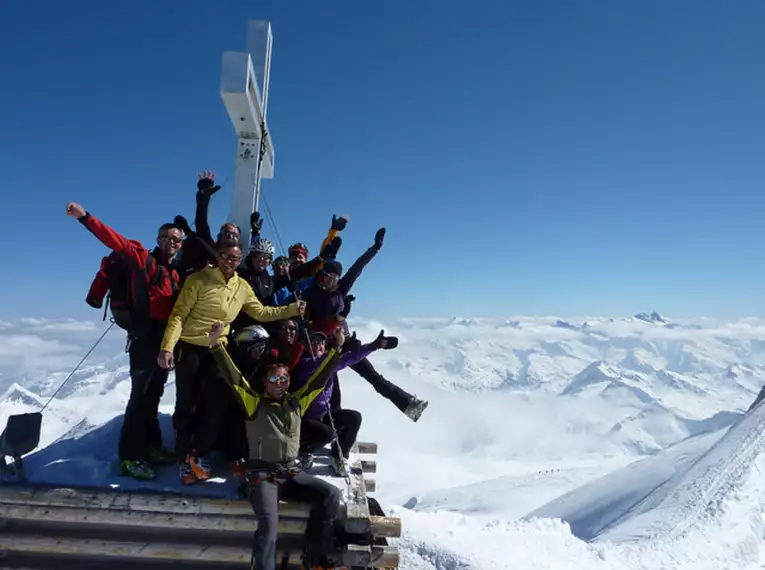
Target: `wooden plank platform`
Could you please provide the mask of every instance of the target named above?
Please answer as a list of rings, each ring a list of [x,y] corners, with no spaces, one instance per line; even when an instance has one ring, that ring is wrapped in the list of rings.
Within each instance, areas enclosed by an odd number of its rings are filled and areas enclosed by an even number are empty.
[[[0,490],[0,568],[108,568],[114,570],[176,566],[180,562],[188,568],[242,568],[249,563],[253,533],[258,525],[248,500],[199,495],[183,495],[181,491],[126,491],[108,488],[38,486],[3,484]],[[370,516],[366,496],[375,489],[374,479],[364,479],[364,474],[377,471],[376,461],[358,458],[360,454],[377,452],[377,445],[359,441],[354,447],[350,464],[350,484],[333,477],[332,482],[344,489],[345,502],[343,513],[345,529],[355,537],[344,551],[344,563],[351,568],[398,568],[398,553],[396,547],[387,545],[385,539],[401,536],[401,520],[393,517]],[[309,511],[309,505],[292,501],[280,501],[278,566],[283,555],[289,555],[288,568],[299,568],[300,554]]]

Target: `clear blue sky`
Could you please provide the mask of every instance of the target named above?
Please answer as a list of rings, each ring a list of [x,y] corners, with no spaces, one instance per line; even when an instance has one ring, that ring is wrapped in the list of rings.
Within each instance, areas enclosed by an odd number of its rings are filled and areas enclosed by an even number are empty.
[[[0,2],[0,71],[0,162],[3,184],[5,262],[0,287],[0,319],[21,316],[99,316],[83,299],[105,249],[63,210],[72,199],[126,235],[153,245],[157,226],[177,213],[193,216],[196,172],[212,168],[227,185],[216,197],[210,216],[213,227],[225,221],[233,176],[235,138],[219,94],[221,52],[244,49],[247,19],[271,19],[275,35],[268,120],[276,147],[276,177],[262,184],[284,242],[307,241],[315,252],[334,212],[351,215],[341,259],[347,267],[370,243],[378,226],[388,227],[386,246],[357,284],[357,315],[393,316],[543,314],[622,314],[654,309],[673,315],[765,315],[763,208],[765,204],[765,3],[755,0],[733,2],[565,0],[531,2],[426,0],[385,2],[333,1],[168,1],[25,0]]]

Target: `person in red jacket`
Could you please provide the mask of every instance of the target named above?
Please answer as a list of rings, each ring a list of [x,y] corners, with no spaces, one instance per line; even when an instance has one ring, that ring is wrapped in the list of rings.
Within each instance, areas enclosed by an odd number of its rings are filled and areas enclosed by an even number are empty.
[[[90,214],[79,204],[72,202],[65,207],[67,215],[76,219],[109,248],[124,255],[139,278],[145,303],[145,314],[139,316],[140,325],[128,332],[128,348],[131,383],[131,391],[124,415],[118,450],[123,473],[138,479],[155,479],[157,474],[154,465],[174,463],[175,455],[163,447],[160,428],[157,416],[159,402],[163,394],[168,372],[157,365],[156,359],[167,322],[180,287],[180,276],[173,262],[181,248],[184,232],[173,223],[166,223],[159,228],[156,247],[150,251],[135,240],[129,240]]]

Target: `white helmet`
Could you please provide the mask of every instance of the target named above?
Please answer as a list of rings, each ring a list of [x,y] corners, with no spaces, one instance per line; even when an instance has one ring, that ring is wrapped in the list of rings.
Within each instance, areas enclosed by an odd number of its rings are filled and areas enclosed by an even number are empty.
[[[266,253],[272,258],[273,258],[275,251],[273,244],[269,240],[259,237],[251,242],[250,252]]]
[[[256,343],[269,338],[269,335],[265,328],[260,325],[255,324],[247,326],[236,332],[234,339],[237,345],[243,346],[244,345]]]

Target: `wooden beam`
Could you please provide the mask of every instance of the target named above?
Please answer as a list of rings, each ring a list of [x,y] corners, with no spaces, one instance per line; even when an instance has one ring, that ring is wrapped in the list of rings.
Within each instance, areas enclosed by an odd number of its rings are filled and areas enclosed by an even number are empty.
[[[372,493],[376,491],[376,483],[375,479],[368,478],[364,478],[364,483],[367,493]]]
[[[217,546],[201,544],[172,544],[81,539],[60,539],[37,535],[10,535],[2,534],[0,538],[0,551],[60,555],[82,555],[154,560],[197,560],[204,562],[248,563],[251,556],[251,547]]]
[[[55,556],[67,556],[102,557],[106,559],[130,560],[151,562],[164,561],[194,561],[208,563],[245,564],[249,562],[251,555],[251,546],[220,546],[204,544],[183,544],[136,542],[124,540],[97,540],[78,538],[56,538],[40,535],[1,535],[0,540],[0,550],[9,554],[18,553]],[[349,566],[359,566],[365,568],[381,568],[398,567],[398,548],[390,546],[366,546],[350,545],[343,555],[343,563]],[[295,555],[296,552],[278,551],[277,560],[281,559],[285,553]]]
[[[207,515],[252,516],[252,506],[244,499],[222,499],[179,495],[164,493],[129,492],[106,489],[86,489],[68,488],[38,489],[4,484],[0,496],[0,509],[6,505],[31,505],[53,507],[68,507],[101,510],[117,510],[137,512],[171,513],[181,515]],[[280,501],[279,508],[280,516],[288,518],[307,518],[310,510],[308,503]]]
[[[360,460],[362,471],[365,473],[377,473],[377,465],[376,461],[372,460]]]
[[[371,546],[349,545],[347,550],[344,554],[343,561],[346,565],[353,567],[368,568],[397,568],[399,565],[399,559],[398,548],[391,546]]]
[[[345,528],[348,532],[361,534],[370,532],[371,526],[369,509],[367,502],[366,490],[364,482],[363,473],[361,469],[360,460],[357,458],[349,462],[349,476],[350,482],[347,495]],[[358,442],[355,442],[350,452],[353,456],[358,455]]]
[[[90,509],[74,507],[56,507],[33,505],[3,505],[0,509],[0,517],[5,517],[12,525],[13,519],[54,523],[66,523],[72,525],[108,525],[124,527],[157,527],[159,529],[196,530],[252,533],[257,527],[257,522],[251,509],[248,516],[176,514],[172,513],[140,512],[126,510],[100,509]],[[279,534],[304,534],[308,519],[292,519],[281,517],[279,521]]]
[[[358,447],[357,453],[364,454],[376,454],[378,451],[378,446],[376,442],[357,442],[356,444]]]
[[[66,507],[61,508],[30,505],[5,505],[0,511],[0,522],[5,521],[6,531],[10,532],[14,526],[32,526],[40,524],[50,528],[57,525],[95,527],[102,531],[109,529],[117,531],[124,528],[137,527],[144,529],[156,528],[157,532],[176,530],[210,531],[232,533],[241,533],[248,537],[257,529],[257,521],[251,513],[249,517],[218,515],[181,515],[162,513],[146,513],[115,510],[96,510]],[[380,537],[399,537],[401,532],[401,520],[393,517],[371,516],[370,521],[372,535]],[[278,530],[280,535],[301,535],[306,531],[307,519],[292,519],[280,518]]]

